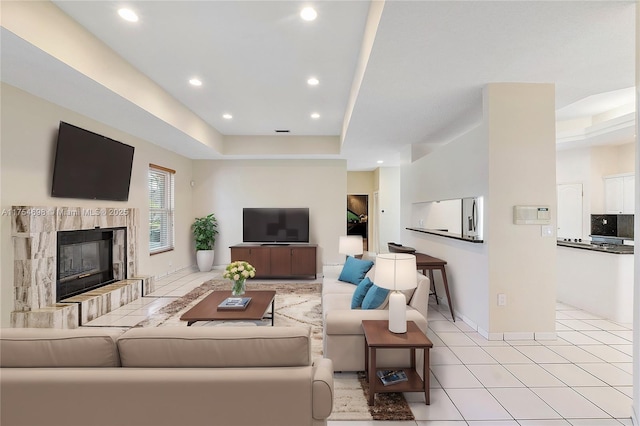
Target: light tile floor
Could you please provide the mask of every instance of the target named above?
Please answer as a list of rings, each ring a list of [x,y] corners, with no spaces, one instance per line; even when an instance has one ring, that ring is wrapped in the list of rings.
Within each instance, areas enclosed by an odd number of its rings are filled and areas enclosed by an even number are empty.
[[[405,393],[416,420],[391,422],[379,421],[330,421],[328,426],[610,426],[631,425],[632,381],[632,325],[616,323],[558,302],[556,311],[558,339],[553,341],[488,341],[460,320],[452,322],[446,306],[436,304],[431,299],[429,310],[429,336],[434,344],[431,354],[431,406],[424,405],[424,395],[417,393]],[[157,281],[156,292],[91,322],[86,326],[127,327],[135,325],[156,310],[182,296],[208,279],[219,278],[222,271],[203,273],[187,270],[172,274]]]

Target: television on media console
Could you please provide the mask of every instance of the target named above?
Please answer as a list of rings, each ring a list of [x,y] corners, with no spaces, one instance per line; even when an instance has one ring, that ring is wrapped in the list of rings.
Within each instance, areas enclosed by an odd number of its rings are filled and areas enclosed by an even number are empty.
[[[289,243],[309,243],[309,208],[243,208],[243,242],[284,244]]]

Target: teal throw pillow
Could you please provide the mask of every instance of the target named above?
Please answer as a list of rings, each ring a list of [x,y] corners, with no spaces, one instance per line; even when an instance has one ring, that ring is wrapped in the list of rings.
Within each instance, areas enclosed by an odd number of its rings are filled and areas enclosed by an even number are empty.
[[[362,309],[375,309],[379,308],[382,304],[386,300],[390,290],[383,288],[379,287],[373,284],[368,291],[362,303]]]
[[[348,282],[357,285],[363,280],[366,274],[371,268],[373,265],[373,261],[367,261],[348,256],[346,259],[344,266],[338,279],[344,282]]]
[[[358,285],[352,297],[351,306],[352,309],[360,308],[365,297],[368,291],[374,283],[366,276]]]

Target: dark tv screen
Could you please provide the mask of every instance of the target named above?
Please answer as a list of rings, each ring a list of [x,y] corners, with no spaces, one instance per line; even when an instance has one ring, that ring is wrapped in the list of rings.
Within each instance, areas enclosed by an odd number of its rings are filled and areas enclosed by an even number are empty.
[[[243,241],[248,242],[271,243],[309,243],[309,208],[243,208]]]
[[[125,144],[64,122],[60,122],[56,150],[51,193],[52,197],[122,201],[128,201],[131,174],[134,152],[134,147]]]

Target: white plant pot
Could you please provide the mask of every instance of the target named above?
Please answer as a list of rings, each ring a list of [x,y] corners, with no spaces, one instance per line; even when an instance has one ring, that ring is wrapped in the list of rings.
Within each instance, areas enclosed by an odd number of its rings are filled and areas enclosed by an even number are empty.
[[[209,272],[212,268],[214,257],[214,250],[198,250],[196,254],[198,267],[201,272]]]

